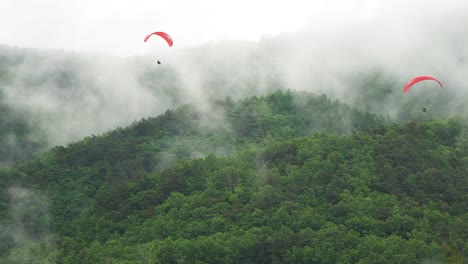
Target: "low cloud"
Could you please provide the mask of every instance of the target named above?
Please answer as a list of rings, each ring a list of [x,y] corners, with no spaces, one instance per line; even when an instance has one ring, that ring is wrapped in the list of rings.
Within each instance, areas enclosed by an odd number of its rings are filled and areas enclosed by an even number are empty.
[[[186,49],[162,51],[156,54],[126,58],[91,54],[71,53],[60,51],[38,51],[24,50],[18,61],[8,65],[9,77],[2,82],[3,102],[11,107],[27,112],[31,123],[47,134],[49,145],[66,144],[92,134],[98,134],[149,116],[156,116],[171,108],[187,103],[195,103],[208,120],[217,119],[221,127],[226,127],[220,114],[210,113],[209,101],[229,96],[234,99],[263,94],[278,89],[286,89],[321,93],[376,113],[398,118],[402,111],[410,111],[403,106],[414,103],[418,107],[425,102],[418,99],[426,96],[446,105],[446,109],[439,109],[435,117],[446,117],[456,115],[466,115],[468,94],[465,77],[468,70],[468,27],[467,8],[442,8],[429,13],[417,13],[407,17],[404,12],[393,16],[385,13],[385,5],[380,4],[376,7],[382,15],[368,16],[364,19],[310,26],[301,31],[263,37],[257,42],[226,40]],[[444,90],[427,83],[405,95],[401,92],[405,83],[415,75],[432,75],[438,77],[444,84]],[[361,93],[383,83],[391,90],[387,96],[363,106]],[[10,57],[14,49],[3,48]],[[377,78],[373,84],[368,82],[371,77]],[[161,65],[155,63],[158,58],[162,61]]]

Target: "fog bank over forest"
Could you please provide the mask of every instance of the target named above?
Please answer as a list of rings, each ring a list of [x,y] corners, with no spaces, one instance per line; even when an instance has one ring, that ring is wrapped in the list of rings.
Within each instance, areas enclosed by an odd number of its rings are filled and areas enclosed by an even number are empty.
[[[0,47],[0,73],[1,103],[16,111],[21,112],[31,125],[40,128],[50,145],[65,144],[93,134],[99,134],[120,126],[126,126],[139,119],[156,115],[186,103],[197,103],[206,114],[210,111],[208,102],[229,96],[234,99],[264,94],[278,89],[305,91],[326,95],[368,111],[386,116],[399,121],[466,115],[468,94],[466,83],[468,44],[468,18],[464,9],[455,11],[415,15],[405,19],[389,16],[347,24],[312,25],[301,31],[263,37],[257,42],[226,40],[183,49],[155,48],[153,53],[139,56],[121,57],[97,54],[70,52],[62,50],[35,50],[4,46]],[[432,75],[440,79],[444,85],[443,90],[434,82],[420,83],[406,95],[402,92],[404,84],[416,75]],[[420,112],[422,106],[428,106],[428,112],[423,117]],[[157,65],[156,60],[161,60],[163,64]]]

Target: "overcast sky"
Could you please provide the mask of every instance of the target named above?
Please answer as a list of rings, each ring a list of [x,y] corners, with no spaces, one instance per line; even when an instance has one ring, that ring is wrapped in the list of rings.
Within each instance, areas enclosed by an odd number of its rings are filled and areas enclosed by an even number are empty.
[[[457,9],[468,6],[468,1],[464,0],[347,0],[218,0],[116,0],[109,1],[83,0],[1,0],[0,7],[0,44],[22,47],[48,48],[87,52],[109,53],[124,56],[149,52],[165,48],[164,43],[156,39],[151,43],[143,43],[143,36],[154,31],[164,31],[172,35],[174,42],[173,50],[227,39],[257,41],[263,37],[280,33],[298,31],[309,27],[324,28],[338,24],[352,24],[360,21],[390,17],[410,23],[413,16],[429,16],[433,13]]]

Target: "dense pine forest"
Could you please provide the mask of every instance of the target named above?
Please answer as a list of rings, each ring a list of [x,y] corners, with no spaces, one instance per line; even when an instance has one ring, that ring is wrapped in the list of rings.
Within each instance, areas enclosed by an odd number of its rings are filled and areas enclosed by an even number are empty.
[[[397,122],[321,95],[305,92],[279,91],[238,100],[227,97],[204,107],[188,104],[167,111],[159,116],[142,119],[126,127],[120,127],[99,135],[93,135],[64,146],[57,146],[34,158],[30,158],[12,167],[0,169],[0,262],[5,263],[465,263],[468,259],[468,129],[466,117],[458,116],[447,118],[426,118]],[[0,133],[15,127],[21,136],[21,125],[1,127]]]

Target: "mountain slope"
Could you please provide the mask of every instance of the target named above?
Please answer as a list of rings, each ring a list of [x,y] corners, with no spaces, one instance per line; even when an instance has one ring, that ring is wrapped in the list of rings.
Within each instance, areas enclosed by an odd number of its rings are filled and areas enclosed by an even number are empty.
[[[467,235],[468,152],[466,145],[466,120],[459,118],[418,122],[394,125],[375,115],[363,112],[321,96],[299,92],[279,92],[238,101],[229,99],[213,102],[211,109],[188,105],[97,136],[92,136],[64,147],[56,147],[39,158],[10,170],[0,170],[2,247],[0,253],[6,262],[26,262],[33,259],[65,263],[139,262],[174,263],[185,261],[192,263],[352,263],[415,262],[451,260],[460,261],[467,253]]]

